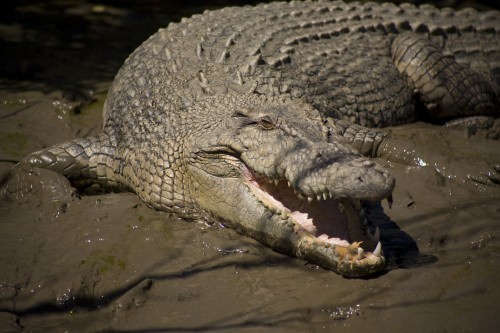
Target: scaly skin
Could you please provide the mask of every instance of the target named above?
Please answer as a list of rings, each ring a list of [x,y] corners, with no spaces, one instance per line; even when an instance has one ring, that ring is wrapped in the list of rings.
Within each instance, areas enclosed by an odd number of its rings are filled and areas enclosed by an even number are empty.
[[[480,13],[470,10],[456,12],[425,6],[418,8],[409,5],[347,4],[340,2],[284,2],[250,7],[209,11],[161,29],[131,54],[117,75],[108,95],[104,110],[104,132],[99,137],[78,139],[34,153],[18,165],[53,169],[70,178],[91,178],[107,186],[132,190],[153,207],[186,216],[209,215],[279,251],[302,258],[349,277],[367,276],[385,268],[377,231],[371,230],[361,207],[362,201],[377,201],[390,197],[395,181],[387,171],[363,155],[373,156],[385,138],[384,132],[364,127],[381,127],[415,120],[419,115],[418,100],[428,116],[445,120],[455,116],[483,115],[494,116],[498,113],[498,85],[500,81],[500,14],[496,12]]]

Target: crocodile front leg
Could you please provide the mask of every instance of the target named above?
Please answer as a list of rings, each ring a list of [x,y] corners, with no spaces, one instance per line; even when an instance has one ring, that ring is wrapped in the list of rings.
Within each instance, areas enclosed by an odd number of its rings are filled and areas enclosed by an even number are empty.
[[[436,171],[436,175],[445,181],[446,179],[461,182],[471,182],[475,184],[500,184],[500,152],[495,144],[490,144],[495,141],[480,137],[466,137],[465,132],[423,123],[396,126],[383,129],[374,129],[365,127],[342,120],[327,118],[326,123],[328,127],[330,142],[342,142],[348,144],[365,156],[377,157],[390,162],[415,167],[425,167],[432,168]],[[478,156],[488,156],[488,161],[486,161]]]
[[[370,157],[377,157],[379,146],[387,136],[387,132],[380,129],[370,128],[355,124],[345,120],[339,120],[328,117],[325,121],[328,130],[330,142],[341,142],[346,143],[364,155]]]
[[[0,185],[0,198],[5,198],[16,201],[24,197],[33,190],[34,183],[41,183],[41,188],[50,187],[57,189],[64,189],[60,192],[69,192],[64,188],[67,188],[62,176],[75,181],[79,186],[91,183],[98,183],[108,189],[126,189],[125,185],[121,183],[115,172],[121,159],[115,157],[115,146],[107,135],[103,134],[96,137],[79,138],[40,150],[31,154],[14,166],[7,177]],[[52,172],[51,180],[53,185],[44,182],[41,176],[46,174]],[[60,179],[57,179],[56,174],[60,174]]]
[[[397,126],[386,129],[387,135],[378,147],[376,156],[392,163],[396,163],[419,168],[430,168],[435,171],[438,182],[442,185],[448,182],[455,182],[459,184],[486,185],[500,184],[500,150],[498,150],[498,141],[476,136],[469,137],[462,131],[424,123]]]

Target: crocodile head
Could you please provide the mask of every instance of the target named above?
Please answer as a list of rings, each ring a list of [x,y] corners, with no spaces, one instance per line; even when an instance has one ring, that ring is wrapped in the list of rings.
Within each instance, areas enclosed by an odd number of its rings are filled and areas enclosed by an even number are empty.
[[[220,218],[229,226],[252,237],[278,251],[298,257],[348,277],[358,277],[372,274],[384,269],[385,261],[378,237],[379,231],[369,230],[361,206],[363,200],[377,201],[390,196],[394,185],[394,180],[389,172],[342,143],[332,143],[327,140],[328,133],[317,111],[308,104],[290,101],[281,101],[258,98],[246,98],[243,103],[237,100],[217,102],[222,104],[216,108],[212,105],[206,109],[226,110],[228,105],[232,106],[230,113],[216,111],[210,114],[212,120],[205,124],[203,132],[194,136],[189,155],[188,172],[191,182],[191,197],[204,210]]]

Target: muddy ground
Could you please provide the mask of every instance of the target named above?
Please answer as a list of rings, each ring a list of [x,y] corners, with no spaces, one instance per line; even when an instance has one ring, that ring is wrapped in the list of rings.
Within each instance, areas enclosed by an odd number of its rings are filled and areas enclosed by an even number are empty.
[[[254,241],[218,225],[208,225],[202,221],[184,221],[149,208],[132,193],[100,193],[91,189],[84,193],[76,193],[69,183],[45,171],[20,178],[21,186],[31,186],[31,191],[14,202],[0,201],[0,332],[241,332],[372,332],[464,332],[493,331],[500,323],[500,187],[489,180],[500,160],[499,140],[486,139],[484,133],[474,134],[422,123],[389,128],[402,145],[389,156],[378,161],[391,169],[397,180],[392,209],[384,203],[385,212],[418,246],[420,254],[393,260],[387,273],[371,279],[347,279],[299,260],[276,253]],[[144,38],[169,22],[207,7],[203,2],[187,1],[168,6],[156,1],[100,2],[70,1],[22,2],[6,4],[0,15],[0,179],[5,178],[11,166],[30,152],[68,139],[99,133],[101,108],[107,88],[123,60]]]

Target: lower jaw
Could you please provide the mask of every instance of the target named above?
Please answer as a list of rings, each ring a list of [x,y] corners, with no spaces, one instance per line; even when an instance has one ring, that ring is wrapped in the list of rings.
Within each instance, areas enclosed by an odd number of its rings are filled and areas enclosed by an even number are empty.
[[[345,277],[365,277],[384,270],[385,266],[385,259],[381,254],[365,253],[361,255],[358,254],[359,247],[354,243],[346,247],[326,244],[319,244],[316,242],[308,242],[307,239],[301,239],[298,244],[296,256],[323,268],[334,271]]]
[[[382,255],[380,245],[368,237],[363,231],[364,218],[359,202],[347,199],[335,201],[333,199],[315,203],[316,208],[324,208],[312,212],[313,218],[326,223],[317,223],[305,213],[298,210],[292,210],[259,186],[247,184],[254,198],[258,200],[265,210],[271,213],[273,217],[269,219],[269,223],[276,223],[276,228],[269,225],[264,227],[274,232],[268,235],[264,232],[259,232],[252,234],[259,240],[276,250],[305,260],[311,263],[336,272],[347,277],[360,277],[372,274],[383,269],[385,265],[385,260]],[[330,214],[320,214],[326,210],[327,213],[331,209],[335,212],[335,216],[340,216],[337,222],[330,220]],[[325,233],[333,230],[338,231],[345,237]],[[356,241],[350,242],[351,238]]]

